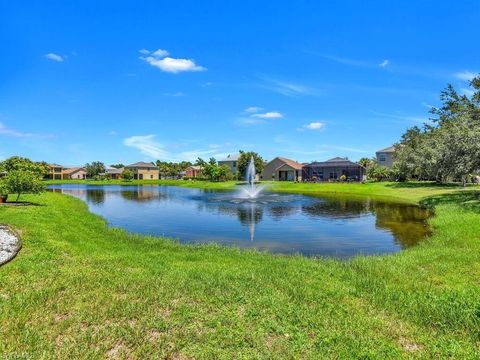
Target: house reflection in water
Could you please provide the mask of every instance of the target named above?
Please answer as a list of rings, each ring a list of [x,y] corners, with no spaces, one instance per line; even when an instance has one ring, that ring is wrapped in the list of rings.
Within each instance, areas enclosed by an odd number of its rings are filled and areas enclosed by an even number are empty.
[[[79,197],[87,202],[91,211],[102,216],[113,226],[122,227],[134,232],[175,238],[184,243],[200,243],[211,242],[248,248],[254,248],[279,253],[299,253],[311,256],[330,256],[346,258],[360,254],[378,254],[394,252],[415,244],[429,234],[427,223],[428,211],[412,205],[385,203],[363,198],[321,197],[267,193],[255,201],[240,200],[231,192],[160,186],[113,185],[101,186],[72,185],[51,185],[50,191],[59,191]]]

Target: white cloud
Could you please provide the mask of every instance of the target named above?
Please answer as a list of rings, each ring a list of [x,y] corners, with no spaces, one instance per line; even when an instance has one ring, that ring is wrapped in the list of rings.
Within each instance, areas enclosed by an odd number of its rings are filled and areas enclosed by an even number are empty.
[[[118,135],[118,132],[114,130],[112,130],[107,133],[107,134],[111,136],[115,136]]]
[[[65,59],[61,56],[57,54],[53,53],[48,53],[44,55],[44,57],[50,60],[58,62],[63,62],[64,60]]]
[[[316,121],[318,122],[313,122],[303,125],[301,128],[297,129],[298,131],[311,130],[319,130],[324,128],[325,124],[325,123]]]
[[[317,91],[309,87],[299,84],[288,82],[281,81],[270,79],[265,78],[265,83],[258,86],[278,93],[287,96],[312,95],[316,95]]]
[[[473,72],[469,71],[462,71],[464,72],[459,72],[454,74],[455,77],[460,80],[466,81],[470,81],[476,76],[478,75]]]
[[[146,55],[150,54],[150,51],[146,49],[142,49],[138,51],[140,52],[138,53],[144,54],[142,55]]]
[[[263,108],[255,106],[252,106],[247,108],[243,111],[246,113],[256,113],[263,110]]]
[[[156,136],[152,134],[148,135],[132,136],[123,140],[124,145],[138,150],[150,159],[156,160],[158,159],[166,161],[194,161],[199,157],[208,158],[213,157],[217,158],[224,157],[231,151],[232,144],[228,143],[222,145],[216,144],[209,144],[206,149],[197,149],[178,151],[183,145],[173,144],[166,146],[158,141],[156,140]]]
[[[168,154],[164,148],[164,146],[155,140],[155,135],[151,135],[137,136],[132,136],[124,139],[124,145],[140,150],[141,153],[151,158],[159,159],[163,159],[167,158]]]
[[[41,138],[52,137],[49,135],[45,135],[33,133],[23,132],[19,131],[9,128],[2,123],[0,123],[0,135],[8,136],[11,137],[22,138],[37,137]]]
[[[237,123],[240,125],[254,125],[261,124],[265,123],[265,120],[259,118],[245,117],[237,120]]]
[[[144,55],[150,55],[145,57],[141,56],[140,58],[152,66],[159,68],[162,71],[176,74],[182,72],[195,72],[204,71],[208,70],[205,67],[198,65],[191,59],[173,58],[168,56],[169,54],[168,50],[159,49],[153,52],[149,52],[148,50],[143,49],[139,51]]]
[[[475,94],[474,90],[466,88],[462,88],[460,89],[462,94],[470,97],[474,95]]]
[[[384,68],[390,64],[388,63],[390,63],[388,59],[386,59],[382,61],[379,65],[380,67]]]
[[[279,112],[273,111],[274,112],[258,113],[252,114],[251,117],[263,119],[275,119],[282,118],[285,116]]]
[[[165,57],[169,55],[169,52],[166,50],[160,49],[158,49],[151,54],[156,57],[161,58]]]
[[[396,114],[391,114],[374,111],[370,112],[378,116],[383,117],[399,120],[405,121],[410,121],[410,122],[422,124],[429,123],[430,121],[429,119],[421,116],[414,116],[404,115],[400,113]]]

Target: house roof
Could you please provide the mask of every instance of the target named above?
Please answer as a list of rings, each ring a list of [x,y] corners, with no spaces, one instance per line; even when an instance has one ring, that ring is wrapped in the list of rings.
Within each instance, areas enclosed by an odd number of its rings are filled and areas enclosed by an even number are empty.
[[[337,157],[336,157],[323,162],[313,162],[309,164],[305,165],[306,166],[331,167],[341,167],[354,166],[358,166],[362,167],[363,166],[359,164],[351,161],[345,158]]]
[[[395,148],[394,146],[390,146],[390,147],[385,148],[377,151],[377,153],[393,153],[395,152]]]
[[[122,174],[124,170],[124,168],[119,168],[107,167],[105,173],[108,174]]]
[[[238,160],[240,156],[240,154],[229,154],[226,158],[219,160],[220,162],[233,161],[238,161]]]
[[[79,171],[84,171],[86,170],[82,167],[73,167],[71,168],[66,169],[62,172],[64,172],[64,174],[69,175],[75,173]]]
[[[63,167],[63,166],[58,164],[52,163],[50,164],[46,164],[50,167]]]
[[[150,162],[137,162],[126,166],[126,168],[158,168],[154,163]]]
[[[303,165],[293,160],[281,157],[280,157],[275,158],[281,160],[284,164],[280,165],[277,169],[284,165],[285,164],[289,166],[296,170],[301,170]]]

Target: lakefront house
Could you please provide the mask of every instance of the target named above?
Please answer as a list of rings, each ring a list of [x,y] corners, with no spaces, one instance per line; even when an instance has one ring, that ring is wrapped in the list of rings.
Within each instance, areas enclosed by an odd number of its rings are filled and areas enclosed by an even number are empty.
[[[154,163],[150,162],[138,162],[125,166],[125,168],[130,170],[133,174],[135,180],[159,180],[159,169]]]
[[[81,167],[71,167],[73,168],[68,168],[63,170],[63,179],[72,179],[77,180],[86,179],[87,175],[85,168]]]
[[[238,171],[238,161],[240,157],[240,154],[234,154],[230,155],[230,154],[225,158],[223,159],[218,161],[218,165],[220,166],[224,165],[228,166],[232,174],[236,174]]]
[[[48,172],[45,176],[45,179],[58,180],[63,180],[64,176],[63,175],[64,168],[62,165],[56,164],[48,164]]]
[[[378,164],[378,165],[390,168],[393,167],[395,151],[395,146],[391,146],[377,151],[376,153],[376,157]]]
[[[190,165],[192,166],[188,166],[185,170],[185,174],[183,175],[187,178],[194,178],[201,177],[202,175],[202,170],[201,166],[195,165]]]
[[[302,164],[290,159],[285,158],[281,157],[276,157],[265,165],[264,169],[261,174],[260,179],[264,180],[283,181],[302,181]]]
[[[344,179],[348,181],[362,181],[366,180],[366,168],[359,164],[351,161],[346,158],[336,157],[323,162],[313,162],[303,166],[302,172],[303,180],[306,181],[335,181]]]

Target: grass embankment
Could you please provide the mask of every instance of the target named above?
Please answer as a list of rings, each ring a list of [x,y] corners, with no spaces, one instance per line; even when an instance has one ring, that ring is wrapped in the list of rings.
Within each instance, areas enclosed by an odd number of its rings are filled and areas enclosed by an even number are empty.
[[[368,193],[368,187],[383,196],[396,194],[407,201],[422,201],[436,208],[436,215],[431,221],[436,233],[420,245],[394,255],[377,257],[359,257],[346,262],[271,255],[214,246],[183,246],[167,240],[129,234],[121,230],[108,228],[104,220],[88,212],[86,205],[75,198],[53,193],[28,198],[40,204],[32,207],[0,207],[0,222],[11,224],[22,232],[24,248],[16,259],[0,269],[0,357],[59,358],[215,358],[412,358],[478,358],[480,354],[480,204],[478,191],[456,191],[449,188],[406,184],[400,189],[391,184],[331,184],[322,185],[290,184],[282,189],[322,192]]]

